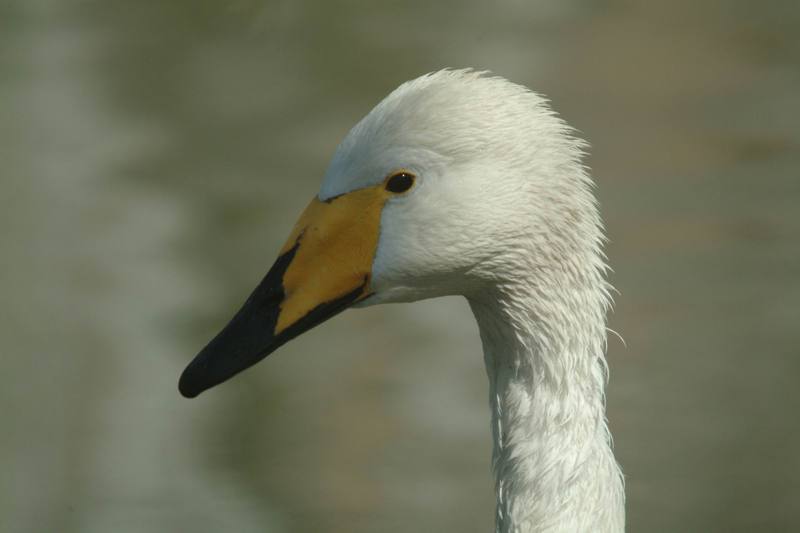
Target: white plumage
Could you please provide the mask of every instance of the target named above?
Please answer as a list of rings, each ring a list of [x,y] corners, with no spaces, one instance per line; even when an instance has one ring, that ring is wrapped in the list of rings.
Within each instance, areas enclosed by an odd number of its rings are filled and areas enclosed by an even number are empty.
[[[382,211],[378,246],[372,269],[373,295],[359,305],[407,301],[453,294],[466,296],[479,325],[490,386],[494,446],[493,459],[497,501],[496,522],[499,532],[603,532],[624,530],[624,491],[621,473],[613,455],[605,415],[604,391],[607,375],[605,357],[606,315],[610,302],[602,244],[605,239],[590,179],[582,163],[583,145],[537,94],[501,78],[467,70],[446,70],[424,76],[398,87],[355,126],[340,145],[325,176],[319,196],[322,200],[380,182],[389,172],[402,167],[419,177],[413,192],[389,202]]]
[[[624,530],[624,490],[605,418],[604,390],[607,374],[605,358],[606,314],[610,301],[602,246],[604,239],[591,182],[581,162],[583,145],[537,94],[500,78],[464,70],[435,72],[400,86],[354,127],[336,151],[319,194],[304,211],[272,268],[226,327],[188,364],[179,381],[180,393],[192,398],[251,366],[298,335],[354,304],[363,306],[452,295],[466,296],[479,325],[490,388],[498,532],[614,532]]]

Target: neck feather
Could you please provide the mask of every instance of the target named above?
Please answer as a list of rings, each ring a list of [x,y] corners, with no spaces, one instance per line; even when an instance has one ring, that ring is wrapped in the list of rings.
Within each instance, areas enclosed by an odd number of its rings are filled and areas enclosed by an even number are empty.
[[[605,316],[609,301],[607,285],[603,278],[602,261],[588,260],[583,272],[563,268],[543,274],[539,269],[535,280],[517,277],[514,282],[502,283],[468,299],[480,329],[489,383],[494,443],[493,456],[497,503],[496,520],[497,532],[618,531],[624,530],[624,492],[621,472],[613,455],[605,414],[604,390],[607,374],[604,352],[606,339]]]

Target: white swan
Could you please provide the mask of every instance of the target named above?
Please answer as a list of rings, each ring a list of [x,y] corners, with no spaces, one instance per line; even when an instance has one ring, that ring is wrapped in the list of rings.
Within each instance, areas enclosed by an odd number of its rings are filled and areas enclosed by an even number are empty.
[[[301,217],[271,270],[227,327],[205,347],[181,375],[180,392],[191,398],[264,358],[283,343],[351,305],[365,306],[388,302],[407,302],[445,295],[465,295],[478,322],[490,385],[496,495],[496,526],[498,532],[603,532],[624,530],[624,494],[622,476],[612,452],[604,405],[606,314],[610,302],[602,244],[604,238],[590,179],[581,161],[583,144],[537,94],[508,81],[469,70],[444,70],[405,83],[389,95],[350,131],[335,153],[318,194]]]

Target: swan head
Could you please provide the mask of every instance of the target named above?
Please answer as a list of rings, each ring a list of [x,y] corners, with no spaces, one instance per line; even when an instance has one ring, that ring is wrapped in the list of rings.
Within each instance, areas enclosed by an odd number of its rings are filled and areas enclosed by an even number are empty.
[[[392,92],[350,131],[334,154],[319,191],[300,218],[271,270],[223,331],[208,344],[184,371],[178,388],[190,398],[258,362],[287,341],[349,307],[391,302],[406,302],[446,295],[461,295],[474,298],[493,287],[513,282],[524,271],[567,271],[573,253],[602,239],[589,181],[581,165],[582,144],[537,94],[507,80],[468,70],[444,70],[409,81]]]

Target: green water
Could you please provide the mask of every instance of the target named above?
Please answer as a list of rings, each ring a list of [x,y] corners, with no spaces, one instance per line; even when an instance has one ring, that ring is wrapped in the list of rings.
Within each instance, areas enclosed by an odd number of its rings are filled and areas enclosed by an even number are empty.
[[[487,68],[542,92],[593,145],[590,158],[611,240],[609,252],[619,293],[611,325],[627,342],[610,339],[609,419],[626,477],[630,531],[785,531],[800,528],[800,329],[800,4],[793,2],[470,1],[466,2],[173,2],[22,0],[0,3],[0,386],[0,532],[274,531],[299,532],[490,531],[493,517],[487,390],[476,329],[464,302],[454,299],[349,312],[299,338],[237,381],[189,402],[175,389],[179,371],[228,318],[264,273],[299,212],[316,190],[329,157],[348,128],[399,82],[444,66]]]

